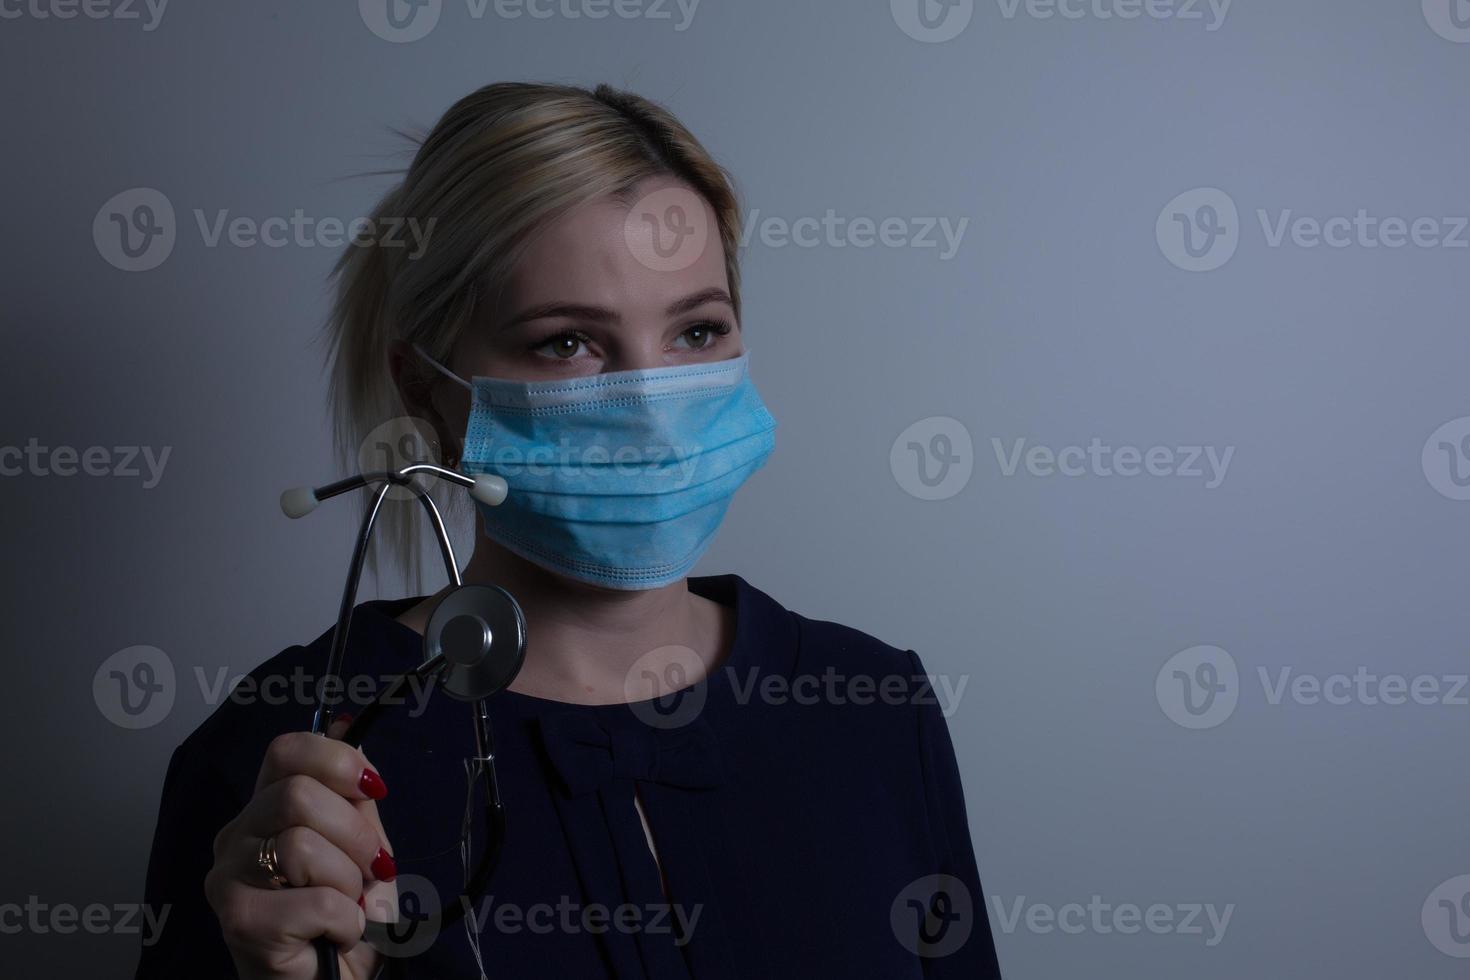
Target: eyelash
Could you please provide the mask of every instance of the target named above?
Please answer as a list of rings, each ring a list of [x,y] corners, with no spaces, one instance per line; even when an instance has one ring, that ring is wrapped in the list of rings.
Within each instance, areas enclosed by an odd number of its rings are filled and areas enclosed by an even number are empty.
[[[577,330],[564,330],[530,344],[528,350],[532,353],[536,353],[560,341],[572,339],[584,345],[590,344],[591,338],[584,332]],[[690,324],[679,336],[684,336],[694,330],[701,329],[706,330],[717,338],[724,338],[734,329],[728,321],[710,319]],[[705,350],[717,341],[711,341],[701,348],[692,348],[696,350]]]

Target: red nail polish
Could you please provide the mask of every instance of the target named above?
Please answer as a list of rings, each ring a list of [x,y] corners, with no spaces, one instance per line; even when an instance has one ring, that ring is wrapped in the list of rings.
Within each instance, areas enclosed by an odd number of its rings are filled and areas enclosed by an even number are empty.
[[[396,864],[393,859],[384,849],[380,848],[371,865],[372,872],[378,881],[391,882],[397,877]]]
[[[361,909],[365,910],[365,895],[360,895],[359,898],[358,903]]]
[[[335,721],[350,725],[354,717],[351,713],[341,713],[336,716]]]
[[[366,796],[373,800],[382,800],[387,794],[387,788],[381,777],[376,772],[369,768],[364,768],[359,781],[359,788]]]

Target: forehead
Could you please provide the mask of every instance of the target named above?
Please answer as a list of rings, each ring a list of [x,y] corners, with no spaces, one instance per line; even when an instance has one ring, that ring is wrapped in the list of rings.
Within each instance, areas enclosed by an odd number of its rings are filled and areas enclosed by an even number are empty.
[[[607,196],[585,203],[547,223],[533,238],[507,284],[508,314],[530,305],[556,301],[575,302],[633,311],[661,309],[673,300],[710,287],[729,288],[716,214],[703,197],[673,177],[645,179],[623,198]]]

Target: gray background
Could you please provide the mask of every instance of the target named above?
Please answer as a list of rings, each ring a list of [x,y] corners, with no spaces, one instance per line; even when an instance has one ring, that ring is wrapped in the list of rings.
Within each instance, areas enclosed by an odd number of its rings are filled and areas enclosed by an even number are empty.
[[[781,425],[776,456],[740,496],[700,572],[736,571],[798,612],[851,624],[922,655],[929,670],[969,683],[952,719],[989,911],[1006,977],[1454,977],[1466,967],[1430,942],[1420,911],[1441,881],[1470,871],[1464,704],[1270,703],[1257,671],[1452,677],[1465,671],[1470,505],[1436,491],[1446,477],[1420,460],[1431,431],[1467,415],[1466,248],[1271,247],[1256,215],[1467,216],[1470,46],[1436,34],[1418,0],[1238,0],[1215,31],[1205,19],[1043,17],[983,0],[956,38],[932,44],[907,35],[887,2],[702,2],[684,31],[677,19],[472,16],[464,0],[444,0],[436,28],[412,44],[380,39],[352,4],[258,3],[168,6],[160,20],[39,17],[33,5],[0,22],[5,142],[0,445],[172,447],[163,479],[26,473],[2,479],[6,680],[0,902],[138,902],[161,779],[171,749],[209,713],[193,671],[241,671],[330,625],[355,520],[343,506],[293,526],[276,509],[283,486],[332,477],[318,332],[334,247],[207,247],[193,215],[350,217],[365,214],[388,180],[350,176],[407,162],[390,126],[425,130],[454,99],[491,80],[623,84],[671,106],[735,174],[747,208],[766,216],[969,220],[961,248],[782,246],[755,235],[746,251],[745,326],[758,385]],[[1235,447],[1227,478],[1004,475],[991,439],[1061,448],[1095,438],[1117,445]],[[1107,903],[1235,906],[1222,942],[1203,934],[1005,929],[996,907],[1060,906],[1097,896]],[[177,245],[156,269],[125,273],[105,260],[90,231],[104,201],[136,186],[160,190],[177,210]],[[134,732],[110,723],[91,690],[104,659],[138,643],[165,650],[179,672],[174,708],[160,724]],[[1199,186],[1223,189],[1239,208],[1236,254],[1215,272],[1181,271],[1154,226],[1169,199]],[[1218,644],[1239,667],[1234,714],[1201,731],[1174,723],[1154,682],[1173,654]],[[0,935],[7,975],[130,976],[138,937],[34,934]],[[922,500],[890,448],[916,422],[925,443],[939,416],[956,419],[972,439],[972,476],[944,500]],[[363,594],[403,594],[386,579]]]

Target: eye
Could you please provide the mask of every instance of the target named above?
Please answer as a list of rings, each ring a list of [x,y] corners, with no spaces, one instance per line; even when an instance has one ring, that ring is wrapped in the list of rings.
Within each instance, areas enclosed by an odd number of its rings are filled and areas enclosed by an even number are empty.
[[[708,349],[716,344],[719,338],[728,335],[732,328],[729,323],[711,320],[699,322],[688,327],[679,335],[679,339],[687,341],[683,346],[689,349],[698,351]]]
[[[566,331],[531,345],[531,351],[547,356],[565,360],[575,357],[591,340],[588,336],[578,331]]]

